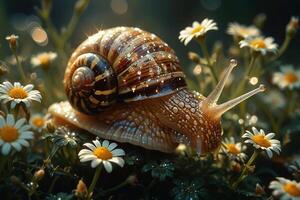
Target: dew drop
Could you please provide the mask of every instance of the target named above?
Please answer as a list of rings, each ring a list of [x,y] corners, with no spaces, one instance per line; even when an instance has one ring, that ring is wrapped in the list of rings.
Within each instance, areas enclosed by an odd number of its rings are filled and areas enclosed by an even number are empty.
[[[177,107],[173,107],[173,109],[172,109],[174,113],[177,113],[178,112],[178,108]]]
[[[185,104],[183,102],[179,102],[179,106],[182,108],[183,108]]]

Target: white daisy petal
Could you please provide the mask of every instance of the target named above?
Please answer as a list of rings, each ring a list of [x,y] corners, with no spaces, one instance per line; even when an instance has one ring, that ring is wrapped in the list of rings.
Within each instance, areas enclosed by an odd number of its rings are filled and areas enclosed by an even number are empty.
[[[98,166],[102,161],[103,160],[98,159],[94,159],[93,161],[92,159],[91,166],[93,168],[94,168]]]
[[[78,153],[78,156],[81,156],[87,154],[93,154],[93,152],[91,150],[87,149],[83,149],[79,151],[81,152]]]
[[[18,151],[20,151],[22,147],[21,146],[18,142],[14,142],[10,144]]]
[[[92,150],[94,150],[96,147],[90,143],[84,143],[86,144],[82,144]]]
[[[112,151],[110,152],[115,156],[124,156],[125,154],[124,150],[122,149],[115,149]]]
[[[34,137],[34,135],[32,134],[23,134],[25,133],[21,134],[19,138],[22,139],[33,139]]]
[[[19,128],[20,132],[23,132],[28,130],[32,127],[29,125],[25,125]]]
[[[21,137],[18,141],[19,143],[26,147],[29,147],[29,145],[28,141],[24,140],[26,139],[21,139]]]
[[[15,125],[15,128],[19,129],[25,122],[26,120],[27,119],[23,118],[19,120],[18,120]]]
[[[125,166],[123,165],[125,164],[124,159],[123,159],[119,157],[114,157],[108,161],[113,162],[117,164],[121,167]]]
[[[80,161],[83,162],[85,162],[93,160],[97,158],[95,155],[84,155],[80,157]]]
[[[108,140],[104,140],[102,143],[103,148],[104,147],[108,147],[109,145],[109,141]]]
[[[273,154],[271,150],[270,149],[266,149],[266,152],[269,158],[272,158]]]
[[[26,85],[23,89],[28,92],[29,92],[35,87],[31,84],[27,84],[29,85]]]
[[[0,115],[0,127],[3,127],[5,123],[5,119]]]
[[[107,161],[103,161],[103,163],[105,170],[109,173],[113,172],[112,171],[112,167],[111,163]]]
[[[99,141],[97,140],[93,140],[94,145],[97,147],[101,147],[101,145]]]
[[[8,155],[10,152],[11,148],[11,144],[7,143],[5,143],[2,147],[2,154],[4,155]]]
[[[12,126],[14,125],[15,121],[13,115],[9,114],[7,116],[6,122],[7,120],[7,124],[8,124]]]
[[[111,151],[117,147],[117,144],[115,143],[111,143],[108,147],[109,150]]]

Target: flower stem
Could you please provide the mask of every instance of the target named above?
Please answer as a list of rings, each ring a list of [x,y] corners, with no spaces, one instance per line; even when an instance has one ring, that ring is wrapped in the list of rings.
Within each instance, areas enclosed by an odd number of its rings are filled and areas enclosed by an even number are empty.
[[[101,173],[102,167],[102,166],[101,164],[98,168],[97,166],[92,182],[89,187],[88,190],[88,200],[90,200],[93,194],[93,191],[95,187]]]
[[[277,55],[275,55],[272,59],[271,57],[271,61],[275,61],[276,60],[283,55],[283,54],[287,49],[289,45],[291,40],[292,40],[292,37],[291,37],[287,34],[285,37],[284,41],[279,50],[278,51]]]
[[[48,188],[48,193],[51,193],[53,189],[55,184],[57,181],[59,177],[57,176],[55,176],[50,185],[49,190]]]
[[[245,89],[246,83],[250,76],[254,66],[256,59],[258,55],[256,53],[252,53],[251,59],[248,66],[243,79],[241,82],[233,95],[233,97],[235,97],[241,95]],[[241,116],[244,117],[246,113],[246,102],[242,102],[240,105]]]
[[[16,62],[20,76],[21,76],[21,79],[23,83],[26,83],[26,77],[22,66],[20,61],[18,57],[17,51],[12,49],[12,51],[16,60]]]
[[[218,82],[218,78],[213,66],[212,65],[210,61],[210,58],[206,43],[205,42],[205,38],[200,38],[196,41],[198,41],[200,45],[205,58],[207,60],[207,64],[208,68],[209,68],[214,80],[215,84],[219,83]]]
[[[255,150],[250,158],[244,167],[242,172],[240,176],[239,177],[236,182],[233,183],[232,188],[235,189],[236,189],[241,182],[246,178],[250,167],[251,167],[251,165],[255,160],[257,157],[259,153],[259,151],[257,150]]]
[[[245,86],[246,82],[251,74],[252,70],[254,66],[255,61],[257,57],[256,55],[253,55],[252,54],[251,59],[246,71],[245,70],[244,78],[239,85],[238,89],[236,91],[233,96],[237,96],[241,94],[245,88]]]

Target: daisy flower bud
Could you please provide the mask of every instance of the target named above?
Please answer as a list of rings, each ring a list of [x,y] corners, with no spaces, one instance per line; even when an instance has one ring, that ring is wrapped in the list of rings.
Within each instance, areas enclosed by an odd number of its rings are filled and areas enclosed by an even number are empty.
[[[299,26],[299,18],[297,17],[292,16],[290,20],[286,27],[286,34],[291,37],[295,37],[294,36]]]
[[[80,198],[85,198],[87,196],[88,192],[86,184],[84,183],[82,179],[80,181],[79,179],[77,186],[76,185],[75,196],[76,196]]]
[[[39,181],[44,177],[45,173],[44,169],[40,169],[34,173],[34,179],[38,181]]]
[[[197,53],[193,52],[188,52],[188,58],[195,63],[199,63],[200,59],[199,55]]]
[[[11,49],[15,51],[17,48],[18,37],[19,38],[17,35],[12,34],[12,35],[6,37],[6,39],[8,42]]]

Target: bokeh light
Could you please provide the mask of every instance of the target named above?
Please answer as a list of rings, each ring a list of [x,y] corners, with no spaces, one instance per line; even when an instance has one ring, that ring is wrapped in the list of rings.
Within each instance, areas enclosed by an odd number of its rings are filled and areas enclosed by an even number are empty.
[[[251,77],[249,81],[250,84],[252,85],[256,85],[258,82],[258,78],[256,77]]]
[[[47,45],[48,41],[48,37],[47,34],[43,28],[39,27],[34,27],[31,32],[31,36],[34,41],[38,44],[42,46],[43,46]]]
[[[127,12],[128,8],[128,4],[126,0],[111,0],[111,4],[110,4],[113,11],[115,13],[119,15],[125,14]]]

